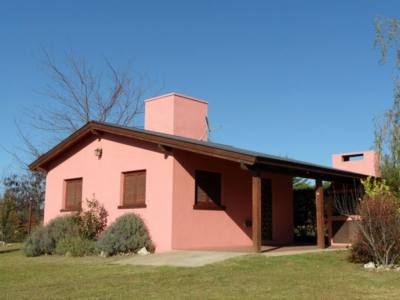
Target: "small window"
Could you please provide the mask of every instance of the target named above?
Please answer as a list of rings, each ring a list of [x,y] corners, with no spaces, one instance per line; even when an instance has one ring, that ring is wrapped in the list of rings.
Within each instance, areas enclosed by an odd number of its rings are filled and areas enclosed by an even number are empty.
[[[78,178],[74,179],[71,179],[65,180],[65,193],[64,210],[69,211],[77,211],[81,209],[82,195],[82,178]]]
[[[146,207],[145,201],[146,187],[146,173],[145,169],[140,171],[136,171],[123,173],[123,186],[122,205],[119,206],[119,208],[135,208]]]
[[[212,172],[202,171],[195,171],[195,203],[194,208],[199,209],[225,209],[221,204],[221,174]]]

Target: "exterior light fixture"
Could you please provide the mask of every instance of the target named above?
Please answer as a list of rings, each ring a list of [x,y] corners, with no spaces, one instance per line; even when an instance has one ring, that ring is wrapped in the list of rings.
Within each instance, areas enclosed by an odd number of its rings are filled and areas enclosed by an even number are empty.
[[[98,157],[99,160],[102,156],[103,150],[101,147],[99,147],[95,149],[94,152],[95,156]]]
[[[252,227],[252,220],[250,218],[246,218],[246,220],[244,221],[244,225],[247,229],[248,228]]]

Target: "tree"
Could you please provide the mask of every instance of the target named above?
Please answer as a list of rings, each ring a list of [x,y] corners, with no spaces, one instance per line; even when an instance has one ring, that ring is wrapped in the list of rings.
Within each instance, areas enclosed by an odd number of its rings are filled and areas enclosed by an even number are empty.
[[[32,226],[37,225],[40,221],[43,215],[42,211],[44,206],[45,174],[38,172],[32,172],[24,175],[13,175],[4,179],[4,185],[6,188],[6,195],[13,197],[15,210],[20,213],[20,218],[26,226],[27,233],[31,233]]]
[[[334,197],[335,208],[343,214],[349,216],[356,214],[360,217],[358,221],[353,223],[357,226],[358,232],[353,242],[352,253],[352,260],[361,261],[373,260],[376,264],[388,267],[396,263],[400,256],[400,219],[398,198],[400,194],[400,83],[397,72],[400,68],[400,21],[395,18],[377,17],[375,21],[376,36],[374,46],[380,50],[380,63],[385,64],[388,60],[392,61],[390,53],[394,52],[395,77],[394,84],[394,100],[391,108],[386,111],[382,118],[375,121],[375,132],[374,147],[380,154],[380,161],[382,181],[369,178],[363,182],[363,190],[353,195],[348,195],[344,198]]]
[[[379,48],[380,52],[380,63],[385,64],[388,58],[388,54],[392,49],[395,53],[395,63],[397,67],[400,67],[400,22],[397,18],[379,17],[375,17],[375,30],[376,34],[374,44],[374,48]]]
[[[37,158],[48,148],[57,143],[89,121],[93,120],[112,123],[125,126],[132,126],[137,119],[143,112],[143,99],[150,90],[150,83],[146,76],[134,74],[128,70],[117,69],[109,60],[105,59],[103,70],[95,71],[84,58],[80,57],[72,52],[68,53],[64,56],[63,63],[58,63],[50,56],[48,52],[44,51],[43,67],[49,79],[41,94],[48,100],[41,105],[27,109],[23,118],[27,122],[23,123],[16,122],[16,127],[23,147],[17,147],[18,151],[9,151],[22,166],[23,174],[11,175],[4,180],[4,185],[15,194],[17,209],[28,211],[27,221],[29,232],[34,219],[42,214],[44,198],[45,176],[39,172],[30,172],[27,168],[28,163]]]
[[[397,75],[394,84],[394,99],[392,107],[386,111],[382,118],[376,120],[375,125],[375,134],[374,147],[380,154],[380,160],[382,176],[393,192],[400,196],[400,82]],[[393,18],[388,18],[380,17],[375,20],[376,36],[374,46],[380,49],[381,57],[380,63],[386,63],[391,49],[395,52],[395,62],[396,70],[400,69],[400,20]]]
[[[3,197],[0,202],[0,241],[9,242],[19,241],[24,235],[25,229],[22,225],[22,223],[19,217],[17,209],[16,210],[15,200],[10,192],[6,191]]]
[[[137,119],[143,112],[143,99],[151,89],[151,85],[146,76],[139,74],[134,74],[128,70],[117,69],[109,60],[105,59],[104,66],[101,71],[97,71],[83,58],[72,52],[68,53],[64,56],[63,63],[58,63],[44,50],[43,68],[49,79],[41,93],[47,100],[41,105],[27,109],[24,116],[27,121],[24,126],[16,124],[19,135],[24,146],[23,150],[31,155],[28,159],[36,158],[45,150],[37,145],[43,145],[47,148],[63,139],[88,122],[93,120],[112,123],[124,126],[132,126]],[[32,140],[31,135],[42,137],[38,140]],[[32,129],[34,134],[27,132],[27,128]]]
[[[311,185],[308,178],[294,177],[293,178],[293,189],[296,190],[305,189],[309,189],[313,187]]]

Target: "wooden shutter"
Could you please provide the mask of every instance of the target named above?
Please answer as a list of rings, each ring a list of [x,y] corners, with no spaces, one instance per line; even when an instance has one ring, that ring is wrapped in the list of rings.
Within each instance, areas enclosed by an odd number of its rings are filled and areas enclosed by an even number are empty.
[[[123,194],[123,207],[144,207],[145,205],[146,178],[146,170],[138,171],[124,173]]]
[[[210,208],[221,207],[221,174],[217,173],[202,171],[196,171],[195,175],[196,187],[196,200],[195,207],[200,208]]]
[[[81,208],[82,196],[82,178],[78,178],[76,179],[72,179],[66,180],[65,202],[65,209],[68,210],[78,210]]]

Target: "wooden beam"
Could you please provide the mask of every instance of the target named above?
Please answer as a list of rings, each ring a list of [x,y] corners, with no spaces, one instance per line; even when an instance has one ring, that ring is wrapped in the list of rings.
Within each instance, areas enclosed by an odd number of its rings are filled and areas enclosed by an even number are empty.
[[[160,144],[157,144],[157,146],[160,150],[161,151],[166,155],[167,155],[167,156],[172,154],[172,149],[171,147]]]
[[[104,133],[95,129],[91,129],[90,132],[98,138],[98,140],[101,140],[101,138],[103,134]]]
[[[317,246],[322,249],[325,248],[325,239],[324,228],[325,224],[324,217],[324,192],[322,182],[321,180],[316,180],[316,188],[315,192],[316,204],[316,212],[317,234]]]
[[[328,235],[328,245],[331,246],[332,242],[332,234],[333,236],[332,225],[333,207],[333,197],[332,193],[330,193],[327,200],[327,217]]]
[[[261,177],[257,174],[253,174],[252,179],[252,231],[253,247],[255,252],[261,252]]]
[[[251,166],[247,164],[242,161],[240,163],[240,168],[243,170],[247,171],[251,171]]]

